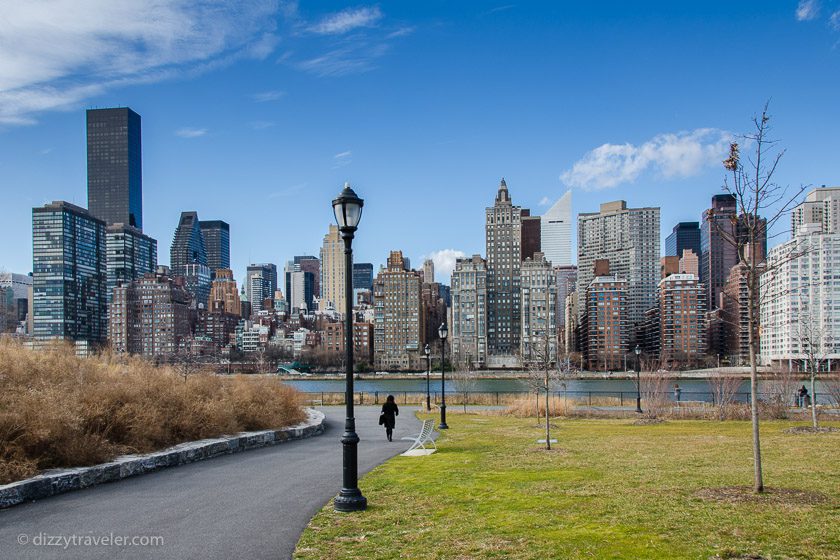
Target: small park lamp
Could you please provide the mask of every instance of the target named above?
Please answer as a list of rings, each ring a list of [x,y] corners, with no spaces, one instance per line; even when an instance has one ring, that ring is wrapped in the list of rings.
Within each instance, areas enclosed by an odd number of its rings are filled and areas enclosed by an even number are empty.
[[[636,404],[636,413],[642,413],[641,405],[640,386],[640,360],[641,348],[637,344],[634,351],[636,356],[636,368],[635,366],[636,374],[636,387],[637,391]]]
[[[427,412],[430,411],[430,383],[431,355],[430,357],[431,350],[429,344],[425,344],[424,353],[427,361],[426,382],[427,395],[426,396],[426,408]]]
[[[441,391],[440,422],[438,429],[448,429],[448,426],[446,422],[446,412],[445,389],[445,349],[446,339],[448,335],[448,330],[446,324],[442,323],[439,328],[438,332],[441,343]]]
[[[366,509],[367,501],[358,487],[358,446],[359,438],[356,432],[355,425],[353,396],[354,392],[353,383],[353,348],[352,241],[362,214],[363,202],[350,187],[349,183],[345,183],[343,190],[337,198],[333,200],[332,204],[339,231],[344,242],[345,268],[345,318],[346,410],[345,428],[341,441],[343,448],[343,486],[334,502],[335,511],[344,512],[360,511]]]

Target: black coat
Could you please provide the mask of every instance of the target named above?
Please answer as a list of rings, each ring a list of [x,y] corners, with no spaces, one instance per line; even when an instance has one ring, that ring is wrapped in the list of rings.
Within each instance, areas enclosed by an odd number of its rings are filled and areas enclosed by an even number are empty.
[[[395,425],[395,417],[399,415],[399,410],[397,404],[390,402],[385,402],[382,407],[382,413],[384,420],[384,426],[388,429],[394,429]]]

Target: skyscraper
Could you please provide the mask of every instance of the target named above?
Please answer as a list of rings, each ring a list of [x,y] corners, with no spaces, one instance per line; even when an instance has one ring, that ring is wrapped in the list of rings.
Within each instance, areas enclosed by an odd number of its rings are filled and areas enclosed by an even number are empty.
[[[321,263],[319,258],[311,255],[301,255],[299,256],[295,256],[293,260],[294,264],[299,265],[301,270],[313,274],[312,291],[313,297],[320,297],[320,289]]]
[[[572,191],[568,189],[542,217],[541,222],[541,248],[546,258],[555,266],[568,266],[572,264],[571,238],[572,218],[571,211]]]
[[[229,224],[221,220],[199,221],[200,227],[204,241],[207,259],[207,264],[211,272],[211,278],[215,279],[217,269],[230,269],[230,233]]]
[[[642,324],[645,311],[655,306],[657,286],[660,278],[660,211],[659,207],[627,208],[625,200],[601,204],[599,213],[583,213],[578,216],[578,276],[577,291],[579,299],[578,312],[582,316],[587,310],[587,290],[595,275],[595,260],[609,260],[609,274],[626,281],[627,300],[626,325],[632,339],[632,332]]]
[[[331,304],[338,313],[343,314],[345,307],[345,295],[344,276],[345,272],[344,261],[344,244],[337,226],[331,223],[327,233],[324,237],[322,247],[320,251],[321,269],[321,280],[320,284],[322,305]]]
[[[401,251],[392,251],[387,261],[387,267],[379,271],[374,284],[374,307],[375,311],[374,344],[375,365],[377,369],[405,369],[422,367],[425,356],[421,359],[420,350],[425,343],[424,318],[421,301],[421,285],[419,273],[407,269]]]
[[[269,263],[261,263],[259,264],[252,264],[247,267],[245,286],[248,301],[250,301],[252,315],[256,315],[260,311],[264,309],[264,303],[266,299],[272,299],[277,288],[277,269],[275,264]]]
[[[463,365],[468,368],[471,366],[481,368],[486,364],[487,351],[486,328],[486,305],[487,301],[486,280],[486,261],[478,255],[474,255],[470,258],[458,258],[451,279],[451,323],[449,327],[451,334],[452,359],[454,363]]]
[[[435,283],[435,272],[434,261],[431,259],[425,259],[423,265],[423,282],[428,283]]]
[[[521,209],[521,241],[520,245],[521,251],[521,260],[528,258],[532,258],[536,253],[541,252],[541,216],[530,216],[530,209]]]
[[[683,250],[690,250],[699,256],[700,252],[700,228],[698,222],[680,222],[673,228],[672,233],[666,237],[665,246],[665,256],[670,256],[683,257]]]
[[[354,263],[353,268],[353,282],[354,290],[372,290],[373,284],[373,265],[370,263]]]
[[[91,215],[87,210],[65,202],[59,201],[33,209],[33,292],[34,336],[38,339],[58,339],[74,341],[78,344],[96,345],[105,342],[107,329],[106,276],[106,240],[105,223]]]
[[[309,312],[313,312],[314,286],[314,274],[310,271],[303,270],[301,264],[289,261],[284,270],[287,309],[291,312],[300,311],[305,308]]]
[[[580,322],[581,349],[589,369],[607,371],[621,368],[627,351],[630,337],[627,318],[628,304],[628,283],[625,279],[610,275],[594,276],[587,286],[581,302],[584,307]]]
[[[521,307],[522,311],[521,326],[521,358],[527,363],[550,363],[556,359],[557,340],[556,317],[556,301],[557,297],[556,276],[551,264],[542,253],[536,252],[533,258],[527,258],[521,264]]]
[[[179,224],[176,229],[170,251],[170,266],[172,276],[186,276],[186,265],[193,263],[208,265],[206,248],[197,213],[193,211],[181,213]]]
[[[107,284],[106,300],[110,303],[113,290],[116,286],[123,285],[140,278],[147,273],[154,273],[157,267],[157,241],[143,233],[135,227],[122,224],[114,224],[106,227],[106,250]]]
[[[90,214],[109,225],[119,223],[130,225],[142,230],[142,176],[141,117],[129,108],[106,108],[87,110],[87,159],[88,181],[88,206]]]
[[[487,342],[489,355],[508,356],[515,355],[519,350],[520,328],[520,299],[521,229],[522,209],[512,203],[505,180],[501,179],[494,206],[486,208],[486,243],[487,265],[486,279],[487,291]]]

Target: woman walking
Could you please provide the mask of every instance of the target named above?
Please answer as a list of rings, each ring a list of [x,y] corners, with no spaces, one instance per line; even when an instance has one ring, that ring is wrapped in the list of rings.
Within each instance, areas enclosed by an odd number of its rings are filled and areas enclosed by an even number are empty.
[[[395,425],[395,417],[399,415],[399,410],[393,395],[389,395],[386,401],[383,405],[380,417],[380,425],[384,425],[386,430],[386,434],[388,441],[392,441],[392,436]]]

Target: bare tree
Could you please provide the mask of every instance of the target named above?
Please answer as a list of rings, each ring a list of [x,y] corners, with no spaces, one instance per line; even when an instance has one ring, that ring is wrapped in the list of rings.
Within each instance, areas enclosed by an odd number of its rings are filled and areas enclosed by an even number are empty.
[[[544,392],[545,416],[545,440],[546,450],[551,450],[550,425],[550,395],[552,387],[559,377],[555,363],[557,359],[557,351],[555,343],[556,338],[546,331],[544,333],[533,337],[528,362],[528,384],[536,392],[538,400],[541,392]],[[539,420],[539,402],[537,408],[537,417]]]
[[[715,404],[717,408],[717,418],[721,421],[727,418],[730,409],[735,400],[739,388],[741,384],[741,378],[737,376],[723,374],[719,371],[715,371],[707,380]]]
[[[722,163],[729,174],[724,183],[724,189],[735,197],[738,214],[735,227],[717,227],[717,231],[725,241],[735,248],[739,265],[744,267],[748,303],[747,318],[751,397],[750,401],[754,463],[754,491],[759,493],[764,491],[760,441],[757,361],[758,357],[759,318],[758,312],[760,303],[759,275],[769,271],[759,257],[759,247],[764,246],[768,231],[775,231],[774,226],[788,214],[806,188],[802,186],[790,193],[788,188],[775,183],[774,174],[785,151],[778,148],[778,142],[770,137],[770,125],[769,104],[765,104],[761,115],[753,118],[754,130],[743,135],[743,141],[752,151],[744,163],[741,157],[739,142],[733,142],[730,147],[729,157]],[[782,262],[776,262],[773,267],[781,266]]]
[[[471,368],[471,364],[467,363],[467,368],[459,367],[450,373],[451,378],[456,392],[461,396],[464,413],[467,413],[467,405],[470,393],[473,392],[476,386],[476,380]]]
[[[797,324],[797,334],[800,340],[801,351],[803,355],[805,366],[810,378],[812,426],[816,432],[818,426],[816,380],[823,366],[827,361],[828,354],[833,351],[833,340],[829,332],[824,329],[817,318],[809,311],[800,314],[799,320]]]

